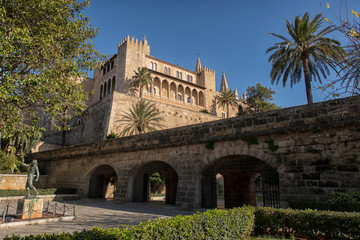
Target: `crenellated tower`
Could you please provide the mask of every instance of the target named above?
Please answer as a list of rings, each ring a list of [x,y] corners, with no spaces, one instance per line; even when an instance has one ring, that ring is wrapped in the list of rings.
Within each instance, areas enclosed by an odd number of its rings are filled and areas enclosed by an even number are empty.
[[[134,71],[137,71],[138,67],[147,66],[145,56],[150,54],[150,47],[148,44],[146,39],[140,41],[137,39],[131,38],[128,36],[120,42],[118,46],[117,61],[117,68],[118,84],[115,90],[122,93],[128,93],[132,77],[134,75]]]

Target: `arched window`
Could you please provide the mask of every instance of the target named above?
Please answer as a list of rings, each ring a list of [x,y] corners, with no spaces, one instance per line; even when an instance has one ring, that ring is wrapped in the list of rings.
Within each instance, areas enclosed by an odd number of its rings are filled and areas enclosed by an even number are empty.
[[[183,73],[179,72],[179,79],[182,79],[182,74]]]
[[[104,92],[103,97],[107,96],[106,95],[107,91],[107,84],[105,80],[104,86],[104,90],[103,94]]]
[[[171,71],[169,67],[168,70],[168,75],[171,75]]]
[[[157,64],[155,63],[152,65],[155,67],[152,69],[156,71],[157,69]]]
[[[167,67],[165,65],[164,69],[164,73],[167,74]]]
[[[110,94],[111,90],[111,79],[109,79],[108,82],[108,90],[107,94]]]
[[[114,92],[115,88],[115,75],[112,79],[112,85],[111,83],[112,88],[112,92]]]
[[[102,99],[103,89],[103,85],[101,85],[100,88],[100,92],[99,99],[101,100]]]
[[[114,60],[112,60],[111,63],[111,67],[109,68],[113,69],[114,65]]]
[[[157,93],[156,88],[154,86],[153,91],[154,95],[158,94]]]
[[[179,92],[177,100],[180,101],[182,101],[182,96]]]
[[[153,69],[153,64],[154,63],[150,62],[150,69]]]
[[[176,77],[179,78],[179,73],[180,72],[176,71]]]

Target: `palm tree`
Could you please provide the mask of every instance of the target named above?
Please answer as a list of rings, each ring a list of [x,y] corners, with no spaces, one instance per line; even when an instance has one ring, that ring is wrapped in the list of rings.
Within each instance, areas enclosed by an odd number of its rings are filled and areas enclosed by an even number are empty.
[[[135,75],[132,77],[133,79],[131,83],[130,82],[130,87],[135,88],[140,88],[140,98],[144,97],[142,91],[143,87],[149,88],[147,87],[151,86],[152,81],[151,78],[151,74],[148,68],[144,67],[139,67],[137,71],[134,71]]]
[[[141,134],[147,132],[158,130],[164,126],[160,123],[163,119],[160,114],[154,103],[142,99],[138,102],[133,104],[127,113],[123,113],[121,117],[123,117],[117,122],[123,123],[117,127],[119,128],[120,126],[124,128],[120,134],[121,136],[130,135]]]
[[[296,16],[294,23],[290,24],[288,20],[286,20],[287,31],[292,39],[290,40],[278,34],[269,33],[281,39],[283,41],[277,43],[272,47],[267,50],[267,53],[274,51],[268,61],[272,63],[271,78],[272,85],[274,82],[278,83],[282,76],[283,87],[285,87],[288,77],[290,77],[290,84],[291,88],[295,84],[301,81],[302,70],[304,75],[307,98],[308,105],[309,104],[313,103],[311,84],[312,80],[321,82],[320,75],[321,75],[325,78],[330,74],[328,65],[332,66],[330,61],[341,61],[345,53],[339,42],[334,39],[323,37],[336,29],[330,26],[322,30],[318,30],[321,26],[322,22],[321,14],[316,15],[313,20],[310,21],[307,11],[301,19],[300,16]]]
[[[229,118],[229,105],[232,105],[237,106],[238,104],[236,97],[235,92],[229,89],[225,89],[227,90],[222,91],[218,97],[217,98],[217,104],[221,104],[219,105],[224,106],[226,105],[227,109],[227,118]]]

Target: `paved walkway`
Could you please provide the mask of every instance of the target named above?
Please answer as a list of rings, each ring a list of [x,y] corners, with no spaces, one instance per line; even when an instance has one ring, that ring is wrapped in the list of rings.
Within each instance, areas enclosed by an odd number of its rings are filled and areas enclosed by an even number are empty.
[[[76,204],[76,219],[72,221],[48,223],[43,224],[14,227],[0,229],[0,239],[3,239],[7,235],[18,234],[22,236],[33,234],[65,232],[69,232],[80,231],[84,229],[90,229],[96,226],[104,228],[111,228],[116,227],[120,224],[136,225],[141,222],[153,219],[176,216],[180,214],[182,215],[193,214],[193,212],[175,210],[174,206],[170,206],[166,205],[162,202],[136,203],[115,204],[102,200],[83,199],[85,200],[72,201],[68,201],[67,204]]]

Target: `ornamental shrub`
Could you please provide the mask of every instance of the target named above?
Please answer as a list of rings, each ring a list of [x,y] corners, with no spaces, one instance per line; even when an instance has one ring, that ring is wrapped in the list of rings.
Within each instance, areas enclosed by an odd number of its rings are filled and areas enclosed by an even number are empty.
[[[255,208],[255,233],[260,234],[267,234],[284,236],[288,237],[292,235],[298,237],[309,239],[360,239],[360,213],[335,212],[329,211],[305,210],[282,209],[266,208],[257,207],[259,208]]]
[[[75,232],[71,234],[67,233],[43,234],[35,236],[31,235],[26,237],[15,236],[3,238],[6,240],[21,240],[51,240],[55,239],[68,240],[82,239],[93,240],[102,239],[106,240],[125,239],[201,239],[240,239],[251,234],[254,224],[254,208],[247,207],[237,208],[229,210],[212,210],[187,216],[179,215],[173,218],[157,219],[141,223],[135,226],[120,225],[119,228],[105,229],[95,227],[90,230],[84,230],[80,232]]]

